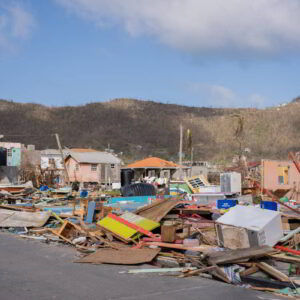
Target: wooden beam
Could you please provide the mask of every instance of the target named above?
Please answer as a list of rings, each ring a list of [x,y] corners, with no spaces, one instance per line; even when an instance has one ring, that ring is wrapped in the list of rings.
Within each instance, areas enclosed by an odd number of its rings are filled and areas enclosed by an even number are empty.
[[[254,264],[253,266],[241,272],[240,271],[240,275],[245,276],[251,275],[259,271],[259,268]]]
[[[208,254],[208,260],[209,264],[213,265],[216,264],[223,264],[235,262],[244,260],[246,259],[262,257],[277,251],[272,248],[268,246],[256,246],[256,247],[241,249],[224,251],[220,252],[212,252]]]
[[[256,264],[257,267],[274,278],[280,281],[285,282],[290,282],[290,281],[289,277],[273,267],[268,264],[264,262],[260,262]]]

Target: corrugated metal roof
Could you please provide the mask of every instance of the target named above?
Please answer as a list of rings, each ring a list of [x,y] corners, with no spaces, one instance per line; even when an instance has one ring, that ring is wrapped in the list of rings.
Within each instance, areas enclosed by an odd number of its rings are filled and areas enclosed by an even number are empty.
[[[98,164],[102,163],[115,164],[120,164],[121,160],[112,154],[107,152],[102,152],[98,151],[92,152],[74,152],[70,151],[69,155],[75,159],[78,163],[85,163]]]
[[[57,149],[46,149],[41,151],[41,155],[61,155],[59,150]],[[63,153],[65,157],[70,151],[66,149],[63,149]]]

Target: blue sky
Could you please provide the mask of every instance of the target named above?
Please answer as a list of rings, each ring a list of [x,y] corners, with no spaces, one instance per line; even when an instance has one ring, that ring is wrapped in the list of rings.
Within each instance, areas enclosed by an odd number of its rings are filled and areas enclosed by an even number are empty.
[[[287,102],[300,95],[299,89],[300,85],[300,4],[298,0],[226,0],[208,0],[45,0],[0,0],[0,98],[23,102],[32,102],[50,105],[78,105],[90,102],[105,101],[120,97],[133,98],[194,106],[225,107],[256,107],[260,108]]]

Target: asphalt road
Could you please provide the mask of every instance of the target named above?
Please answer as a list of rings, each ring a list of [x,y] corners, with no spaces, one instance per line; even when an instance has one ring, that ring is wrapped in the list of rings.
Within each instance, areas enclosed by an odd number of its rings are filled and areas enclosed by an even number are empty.
[[[246,300],[250,299],[273,300],[280,299],[280,297],[243,288],[225,284],[212,280],[199,277],[181,278],[151,274],[136,275],[130,274],[122,274],[118,272],[130,269],[150,267],[146,265],[140,266],[95,265],[72,263],[76,257],[76,251],[72,248],[53,244],[49,245],[38,241],[25,240],[8,233],[0,233],[0,300],[16,299],[58,299],[62,300],[69,299],[109,299],[124,300],[139,299],[144,300],[149,299],[153,300],[160,299],[184,300],[195,299],[220,299],[224,300],[241,299]]]

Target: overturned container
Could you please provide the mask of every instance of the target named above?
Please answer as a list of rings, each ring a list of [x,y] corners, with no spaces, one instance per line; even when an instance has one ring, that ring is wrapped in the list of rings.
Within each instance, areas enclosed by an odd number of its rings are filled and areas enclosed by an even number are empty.
[[[283,237],[283,232],[281,219],[281,215],[279,212],[246,206],[237,205],[231,209],[216,221],[216,228],[219,244],[221,246],[232,249],[245,248],[264,245],[273,246]]]

